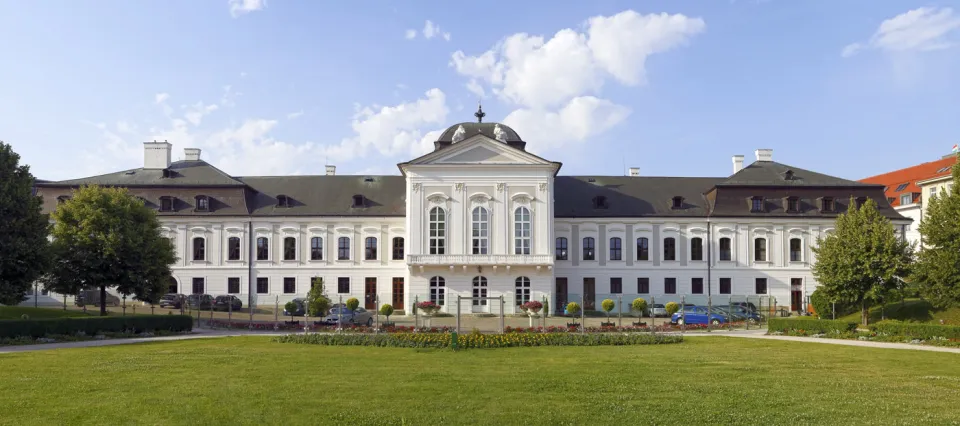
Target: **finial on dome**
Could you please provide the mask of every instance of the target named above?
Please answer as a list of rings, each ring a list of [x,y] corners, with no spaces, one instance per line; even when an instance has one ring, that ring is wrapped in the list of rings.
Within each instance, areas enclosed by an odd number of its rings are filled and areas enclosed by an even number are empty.
[[[478,123],[482,123],[482,121],[486,114],[482,111],[482,105],[478,100],[478,111],[474,114],[477,119],[478,119]]]

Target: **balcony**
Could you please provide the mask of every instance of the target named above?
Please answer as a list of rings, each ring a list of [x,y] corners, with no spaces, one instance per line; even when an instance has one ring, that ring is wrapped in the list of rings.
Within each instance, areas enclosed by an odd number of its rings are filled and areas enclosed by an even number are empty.
[[[521,265],[544,266],[552,266],[555,258],[551,255],[478,255],[458,254],[438,255],[419,254],[406,256],[408,265],[425,266],[429,265],[438,266],[500,266]]]

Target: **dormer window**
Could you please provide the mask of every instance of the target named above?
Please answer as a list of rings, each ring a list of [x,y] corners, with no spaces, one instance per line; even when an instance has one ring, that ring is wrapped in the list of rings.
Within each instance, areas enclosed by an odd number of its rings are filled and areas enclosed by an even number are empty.
[[[593,208],[596,209],[605,209],[608,207],[607,198],[604,196],[597,196],[593,198]]]
[[[160,212],[171,212],[175,209],[173,208],[174,204],[174,198],[169,196],[160,197]]]
[[[195,197],[196,205],[196,211],[203,212],[210,211],[209,204],[209,197],[204,195],[200,195]]]
[[[58,204],[62,204],[71,199],[71,197],[66,195],[61,195],[63,196],[58,196],[57,199]]]
[[[760,196],[755,196],[750,198],[751,204],[751,212],[754,213],[764,212],[764,198]]]
[[[799,197],[787,197],[785,200],[785,208],[786,212],[793,213],[799,212]]]
[[[783,172],[783,179],[787,181],[795,179],[794,178],[794,172],[791,170],[785,170],[787,171]]]
[[[672,209],[681,209],[683,205],[683,197],[679,196],[674,196],[672,199]]]
[[[834,201],[832,197],[822,197],[821,200],[821,212],[835,212],[835,205]]]
[[[275,198],[277,198],[277,207],[284,207],[282,208],[290,207],[291,203],[290,204],[290,199],[288,196],[284,195],[279,195]]]
[[[866,197],[858,197],[855,199],[856,205],[856,206],[858,209],[862,207],[865,203],[867,199]]]
[[[162,177],[165,178],[171,178],[172,174],[172,172],[168,169],[162,169]]]
[[[365,198],[362,194],[358,194],[353,196],[353,203],[352,207],[357,208],[361,208],[365,206]]]

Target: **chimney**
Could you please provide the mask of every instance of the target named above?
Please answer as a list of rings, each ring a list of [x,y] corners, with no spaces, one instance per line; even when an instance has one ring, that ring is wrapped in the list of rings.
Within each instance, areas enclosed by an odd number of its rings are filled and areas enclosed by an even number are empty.
[[[201,149],[197,148],[184,148],[184,157],[185,161],[200,161]]]
[[[773,161],[772,158],[773,149],[757,149],[755,152],[756,157],[756,161]]]
[[[144,169],[152,169],[156,170],[169,168],[171,161],[171,153],[172,145],[166,141],[161,142],[153,141],[153,142],[144,142]]]
[[[336,167],[335,165],[328,165],[326,166],[325,167],[327,176],[333,176],[335,175]]]
[[[629,169],[629,176],[633,177],[640,176],[640,169],[637,167],[632,167],[630,168]]]
[[[735,155],[732,157],[733,167],[733,174],[737,173],[743,169],[744,157],[743,155]]]

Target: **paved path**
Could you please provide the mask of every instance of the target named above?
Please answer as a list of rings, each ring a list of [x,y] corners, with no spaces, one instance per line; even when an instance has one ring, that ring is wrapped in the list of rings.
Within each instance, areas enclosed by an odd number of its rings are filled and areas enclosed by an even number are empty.
[[[60,349],[109,346],[150,342],[188,340],[197,339],[247,336],[277,336],[291,334],[284,332],[256,332],[237,330],[219,330],[197,329],[192,334],[169,336],[85,341],[0,347],[0,354]],[[766,335],[766,330],[739,330],[729,331],[719,330],[708,333],[703,332],[685,333],[686,337],[732,337],[829,344],[877,348],[914,350],[925,351],[955,353],[960,354],[960,348],[955,348],[909,344],[820,338]]]

